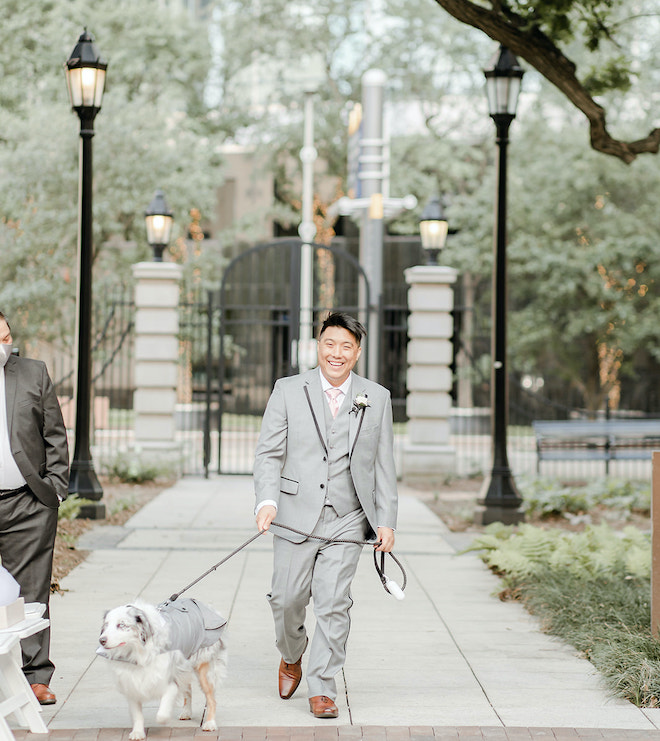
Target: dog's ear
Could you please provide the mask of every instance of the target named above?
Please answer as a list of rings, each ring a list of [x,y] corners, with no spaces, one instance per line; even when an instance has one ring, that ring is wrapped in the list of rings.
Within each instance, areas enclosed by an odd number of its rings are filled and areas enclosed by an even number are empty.
[[[153,628],[149,619],[145,612],[137,608],[133,607],[130,613],[135,621],[141,643],[146,644],[147,640],[153,637]]]

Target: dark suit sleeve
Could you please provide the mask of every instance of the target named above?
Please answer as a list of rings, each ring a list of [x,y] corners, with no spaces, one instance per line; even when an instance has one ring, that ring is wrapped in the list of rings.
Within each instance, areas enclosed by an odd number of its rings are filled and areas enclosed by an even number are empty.
[[[43,423],[42,434],[45,448],[46,468],[44,479],[48,480],[62,500],[66,499],[68,491],[69,473],[69,460],[66,430],[61,411],[54,387],[45,366],[43,366],[42,386],[43,402]]]

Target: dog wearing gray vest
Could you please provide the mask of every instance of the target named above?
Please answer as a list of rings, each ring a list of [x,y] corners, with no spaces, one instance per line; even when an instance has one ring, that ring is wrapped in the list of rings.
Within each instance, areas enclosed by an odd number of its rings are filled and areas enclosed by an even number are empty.
[[[212,608],[194,599],[178,599],[173,602],[167,601],[157,606],[141,602],[120,606],[107,611],[104,617],[97,654],[110,660],[115,671],[119,689],[127,699],[134,726],[128,738],[132,741],[142,741],[146,736],[142,706],[145,701],[160,699],[156,722],[163,724],[169,721],[178,698],[183,697],[183,708],[179,720],[191,719],[192,675],[196,675],[206,699],[206,710],[202,731],[217,731],[215,687],[217,680],[226,673],[226,649],[223,637],[227,621]]]

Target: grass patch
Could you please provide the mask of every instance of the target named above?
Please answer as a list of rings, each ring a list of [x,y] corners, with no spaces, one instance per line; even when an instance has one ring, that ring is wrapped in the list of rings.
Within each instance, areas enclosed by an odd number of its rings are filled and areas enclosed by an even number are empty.
[[[650,538],[631,526],[618,533],[606,525],[589,527],[581,533],[545,529],[529,525],[515,527],[493,524],[469,548],[480,552],[481,557],[503,580],[502,599],[514,598],[522,601],[530,612],[539,618],[543,630],[572,644],[592,662],[613,692],[641,707],[660,707],[660,641],[650,630],[650,585],[651,551]]]
[[[543,573],[539,579],[522,581],[519,591],[522,600],[531,613],[539,617],[545,631],[570,643],[585,655],[603,676],[609,688],[616,694],[641,707],[660,707],[660,643],[650,632],[650,583],[647,579],[606,577],[586,578],[564,571]]]

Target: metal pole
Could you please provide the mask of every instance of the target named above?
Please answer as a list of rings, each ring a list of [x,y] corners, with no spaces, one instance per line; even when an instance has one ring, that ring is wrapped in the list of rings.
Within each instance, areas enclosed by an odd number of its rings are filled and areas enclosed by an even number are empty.
[[[498,168],[498,195],[494,247],[492,315],[491,429],[493,462],[490,478],[485,480],[483,490],[485,496],[482,502],[485,508],[481,515],[482,524],[498,521],[508,523],[518,522],[524,518],[518,509],[523,500],[518,493],[508,459],[507,448],[508,400],[507,343],[507,267],[506,244],[507,156],[508,132],[513,116],[509,114],[497,114],[493,116],[497,130],[497,143],[499,151]]]
[[[651,582],[651,632],[657,637],[660,633],[660,451],[652,451],[652,469],[651,530],[652,559]]]
[[[313,105],[313,92],[305,92],[304,143],[300,153],[302,164],[302,220],[298,230],[303,243],[301,247],[300,299],[300,327],[298,347],[298,367],[301,372],[316,366],[316,354],[313,336],[313,288],[314,284],[313,265],[313,249],[312,244],[316,236],[316,229],[313,219],[313,169],[317,154],[313,144],[314,136]]]
[[[384,72],[378,69],[370,69],[363,75],[362,110],[363,110],[362,133],[359,161],[360,165],[358,176],[361,182],[361,196],[369,201],[367,212],[362,221],[360,235],[360,261],[364,268],[370,285],[371,303],[368,324],[368,375],[370,379],[378,381],[380,376],[380,307],[382,299],[383,267],[383,198],[384,150],[383,125],[384,91],[387,78]],[[360,303],[363,307],[364,296],[360,296]]]
[[[90,405],[92,382],[91,334],[92,330],[92,265],[93,259],[92,158],[93,116],[81,117],[80,142],[79,221],[78,326],[78,347],[75,443],[68,492],[97,502],[104,494],[95,472],[90,449]],[[105,506],[99,505],[93,508],[84,508],[81,514],[95,519],[105,517]]]

